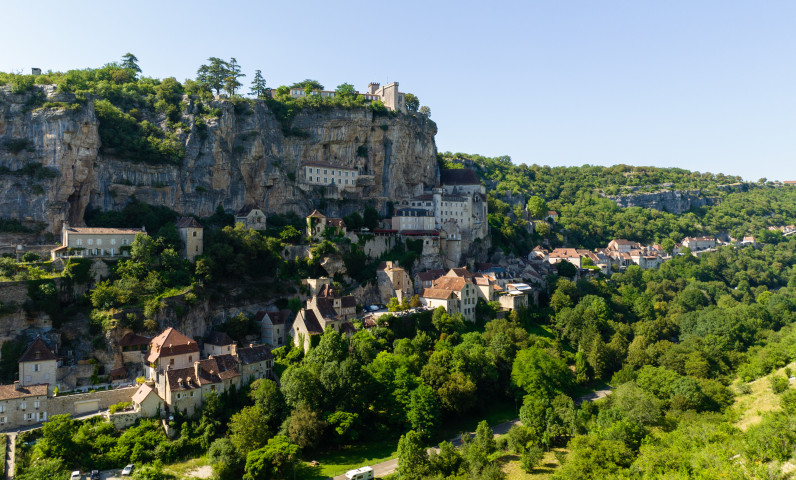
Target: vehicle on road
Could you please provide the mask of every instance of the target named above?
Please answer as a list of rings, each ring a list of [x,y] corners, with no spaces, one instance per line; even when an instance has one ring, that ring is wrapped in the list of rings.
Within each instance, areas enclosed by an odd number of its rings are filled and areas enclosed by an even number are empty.
[[[125,466],[121,473],[122,476],[128,476],[132,475],[132,472],[134,468],[134,464],[127,464],[129,465]]]
[[[372,467],[368,466],[365,466],[360,468],[346,472],[345,476],[347,480],[370,480],[374,479],[374,472]]]
[[[78,471],[73,471],[70,476],[70,480],[81,480],[82,478],[82,476],[80,472]]]
[[[90,474],[90,480],[101,480],[100,472],[97,470],[92,470]]]

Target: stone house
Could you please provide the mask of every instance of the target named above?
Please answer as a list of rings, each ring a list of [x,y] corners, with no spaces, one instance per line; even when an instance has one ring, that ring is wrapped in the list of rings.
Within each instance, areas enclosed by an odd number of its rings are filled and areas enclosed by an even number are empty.
[[[181,217],[176,224],[177,230],[183,245],[181,253],[183,257],[193,262],[196,256],[203,255],[203,228],[195,218],[191,217]]]
[[[41,337],[37,337],[25,351],[18,361],[19,379],[20,386],[26,386],[39,385],[43,384],[48,385],[48,392],[52,393],[57,381],[58,358],[48,346],[44,342]]]
[[[129,254],[129,248],[138,233],[146,235],[145,228],[138,229],[120,228],[71,227],[65,222],[62,226],[62,237],[61,246],[51,250],[52,261],[59,257],[79,256],[88,257],[112,257]]]
[[[153,387],[146,383],[140,385],[138,389],[130,400],[135,411],[139,412],[141,417],[147,418],[157,416],[159,412],[163,412],[165,406],[162,399],[158,397],[157,393]]]
[[[183,368],[168,369],[159,378],[157,390],[169,411],[179,411],[188,416],[193,416],[203,403],[204,396],[212,392],[222,393],[232,387],[239,388],[241,384],[241,377],[236,359],[231,355],[222,355],[194,362],[191,366]]]
[[[314,210],[310,215],[306,217],[307,229],[307,235],[316,241],[322,239],[327,228],[331,228],[336,235],[346,236],[346,225],[343,219],[327,217],[322,214],[317,210]]]
[[[399,82],[392,82],[384,86],[373,82],[369,83],[367,91],[363,93],[356,92],[356,95],[362,95],[366,101],[374,102],[381,101],[388,110],[406,112],[405,103],[405,94],[398,91]],[[309,95],[314,95],[331,98],[336,96],[336,92],[329,90],[312,90]],[[304,97],[307,94],[304,88],[298,87],[290,88],[290,96],[294,98]]]
[[[152,338],[139,335],[133,332],[127,332],[119,341],[119,346],[122,352],[122,358],[124,363],[144,363],[145,355]]]
[[[258,379],[270,378],[273,365],[273,357],[270,346],[266,345],[248,345],[250,346],[238,348],[236,356],[239,363],[240,374],[242,379],[242,384],[250,383]]]
[[[235,353],[235,342],[229,335],[224,332],[216,331],[212,331],[205,339],[203,343],[202,354],[206,356],[230,355]]]
[[[463,277],[446,275],[434,281],[432,287],[424,290],[420,302],[429,307],[434,308],[438,306],[445,306],[448,314],[461,313],[465,319],[471,322],[475,322],[475,309],[479,295],[478,290],[470,279]]]
[[[707,250],[705,249],[715,248],[717,245],[717,240],[713,237],[702,236],[704,237],[687,237],[682,240],[682,246],[688,248],[692,251]]]
[[[498,297],[498,301],[503,309],[513,311],[522,308],[528,308],[528,294],[518,290],[508,290],[505,294]]]
[[[439,269],[434,269],[423,272],[416,273],[414,277],[415,293],[422,293],[423,289],[431,288],[435,280],[445,275],[445,270]]]
[[[17,381],[12,385],[0,385],[0,429],[7,429],[42,422],[48,419],[47,404],[49,389],[47,384],[31,385],[24,386]]]
[[[242,223],[245,228],[257,230],[265,230],[266,226],[267,218],[263,211],[255,204],[247,204],[235,213],[235,223]]]
[[[272,347],[276,348],[286,344],[293,314],[290,310],[283,309],[283,310],[273,312],[259,311],[255,317],[255,321],[259,322],[261,327],[261,338],[263,343]]]
[[[167,369],[178,369],[191,368],[200,357],[200,352],[197,342],[187,337],[173,328],[169,327],[151,341],[145,367],[146,378],[158,384]],[[163,397],[163,393],[158,391],[159,396]]]
[[[422,232],[433,231],[436,227],[435,217],[432,211],[427,209],[407,207],[396,208],[394,214],[390,220],[392,229],[398,232],[409,231]]]
[[[555,264],[564,261],[571,263],[578,268],[582,267],[581,261],[582,255],[575,248],[557,248],[550,252],[547,260],[551,264]]]
[[[322,289],[321,295],[314,296],[306,302],[306,306],[298,312],[291,328],[290,333],[293,339],[294,345],[304,348],[305,352],[309,350],[312,336],[323,334],[326,328],[331,328],[349,337],[355,333],[355,328],[349,320],[356,315],[356,300],[352,297],[339,297],[329,294],[330,289]]]
[[[609,250],[624,253],[643,248],[640,243],[631,241],[624,239],[615,239],[608,243],[607,250]]]
[[[391,298],[395,297],[400,301],[411,296],[413,291],[411,278],[408,273],[394,262],[390,261],[380,263],[377,273],[378,287],[382,301],[385,303]]]

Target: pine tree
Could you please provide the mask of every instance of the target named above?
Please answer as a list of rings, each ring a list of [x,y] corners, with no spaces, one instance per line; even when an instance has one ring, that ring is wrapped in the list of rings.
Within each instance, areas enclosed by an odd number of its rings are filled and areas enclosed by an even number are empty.
[[[251,84],[251,88],[250,95],[253,95],[257,98],[262,98],[266,96],[267,89],[266,86],[266,81],[262,75],[261,70],[257,69],[255,73],[253,80]]]

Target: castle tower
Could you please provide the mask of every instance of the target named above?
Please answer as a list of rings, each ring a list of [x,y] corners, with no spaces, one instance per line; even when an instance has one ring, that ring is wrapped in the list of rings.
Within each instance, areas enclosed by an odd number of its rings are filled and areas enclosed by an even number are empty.
[[[183,249],[182,251],[183,257],[193,262],[196,257],[203,254],[203,228],[194,217],[181,217],[176,224],[177,229],[183,244]]]

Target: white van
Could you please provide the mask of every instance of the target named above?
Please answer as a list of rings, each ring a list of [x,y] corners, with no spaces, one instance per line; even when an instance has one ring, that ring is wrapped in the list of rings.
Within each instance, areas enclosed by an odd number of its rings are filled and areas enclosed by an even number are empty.
[[[374,478],[373,467],[366,466],[353,470],[351,470],[345,473],[346,480],[373,480]]]

